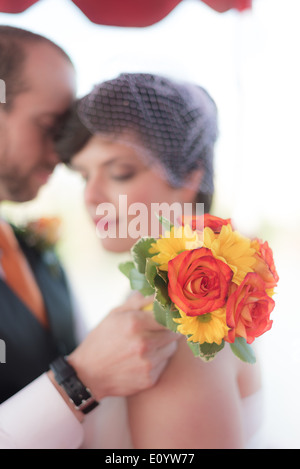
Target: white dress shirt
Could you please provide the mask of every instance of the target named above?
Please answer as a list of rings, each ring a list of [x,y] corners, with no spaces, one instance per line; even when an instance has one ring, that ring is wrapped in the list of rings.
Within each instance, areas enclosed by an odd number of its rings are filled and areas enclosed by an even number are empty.
[[[47,374],[43,374],[29,385],[0,405],[0,449],[75,449],[80,447],[83,441],[84,432],[82,424],[78,420],[49,379]]]

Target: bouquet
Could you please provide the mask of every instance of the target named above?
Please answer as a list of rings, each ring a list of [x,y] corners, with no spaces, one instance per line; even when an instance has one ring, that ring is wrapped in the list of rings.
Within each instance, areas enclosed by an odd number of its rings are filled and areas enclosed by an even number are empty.
[[[245,237],[235,230],[230,219],[224,219],[207,214],[200,217],[195,216],[183,219],[179,226],[172,225],[165,219],[159,218],[166,230],[160,239],[142,238],[136,242],[131,251],[133,260],[120,264],[119,269],[129,278],[131,288],[139,291],[145,296],[154,295],[153,309],[156,320],[171,330],[182,334],[187,337],[187,342],[194,354],[206,361],[212,360],[227,342],[236,356],[247,363],[256,363],[255,355],[251,345],[255,339],[269,330],[272,326],[270,315],[275,305],[273,297],[275,288],[279,279],[274,263],[272,251],[268,243],[256,238],[252,239]]]

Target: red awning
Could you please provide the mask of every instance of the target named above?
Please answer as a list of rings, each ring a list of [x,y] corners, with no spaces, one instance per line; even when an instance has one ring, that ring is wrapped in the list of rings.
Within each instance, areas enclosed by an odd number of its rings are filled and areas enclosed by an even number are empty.
[[[167,16],[182,0],[86,0],[70,0],[81,9],[84,14],[93,22],[97,24],[127,27],[146,27],[158,22]],[[200,0],[218,12],[224,12],[232,9],[236,9],[240,11],[251,8],[252,4],[252,0]],[[40,0],[0,0],[0,12],[9,13],[21,13]]]

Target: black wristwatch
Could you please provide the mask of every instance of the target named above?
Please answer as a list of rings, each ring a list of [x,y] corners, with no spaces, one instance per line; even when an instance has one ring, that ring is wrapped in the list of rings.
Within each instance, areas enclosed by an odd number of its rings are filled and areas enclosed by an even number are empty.
[[[84,385],[79,379],[74,369],[68,362],[65,357],[60,356],[50,364],[50,368],[53,372],[55,377],[56,382],[63,388],[69,397],[70,401],[74,404],[76,409],[86,414],[87,414],[98,406],[99,404],[93,397],[90,391]]]

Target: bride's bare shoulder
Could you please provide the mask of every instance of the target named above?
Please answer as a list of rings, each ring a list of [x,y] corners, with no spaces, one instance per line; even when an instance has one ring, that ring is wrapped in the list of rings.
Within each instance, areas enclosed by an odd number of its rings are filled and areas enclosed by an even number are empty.
[[[241,417],[239,384],[237,379],[239,371],[235,359],[226,346],[211,363],[204,363],[201,359],[194,357],[184,338],[179,343],[178,349],[156,386],[148,390],[131,397],[128,402],[129,418],[134,445],[138,448],[237,448],[243,446],[242,429],[243,423]]]

